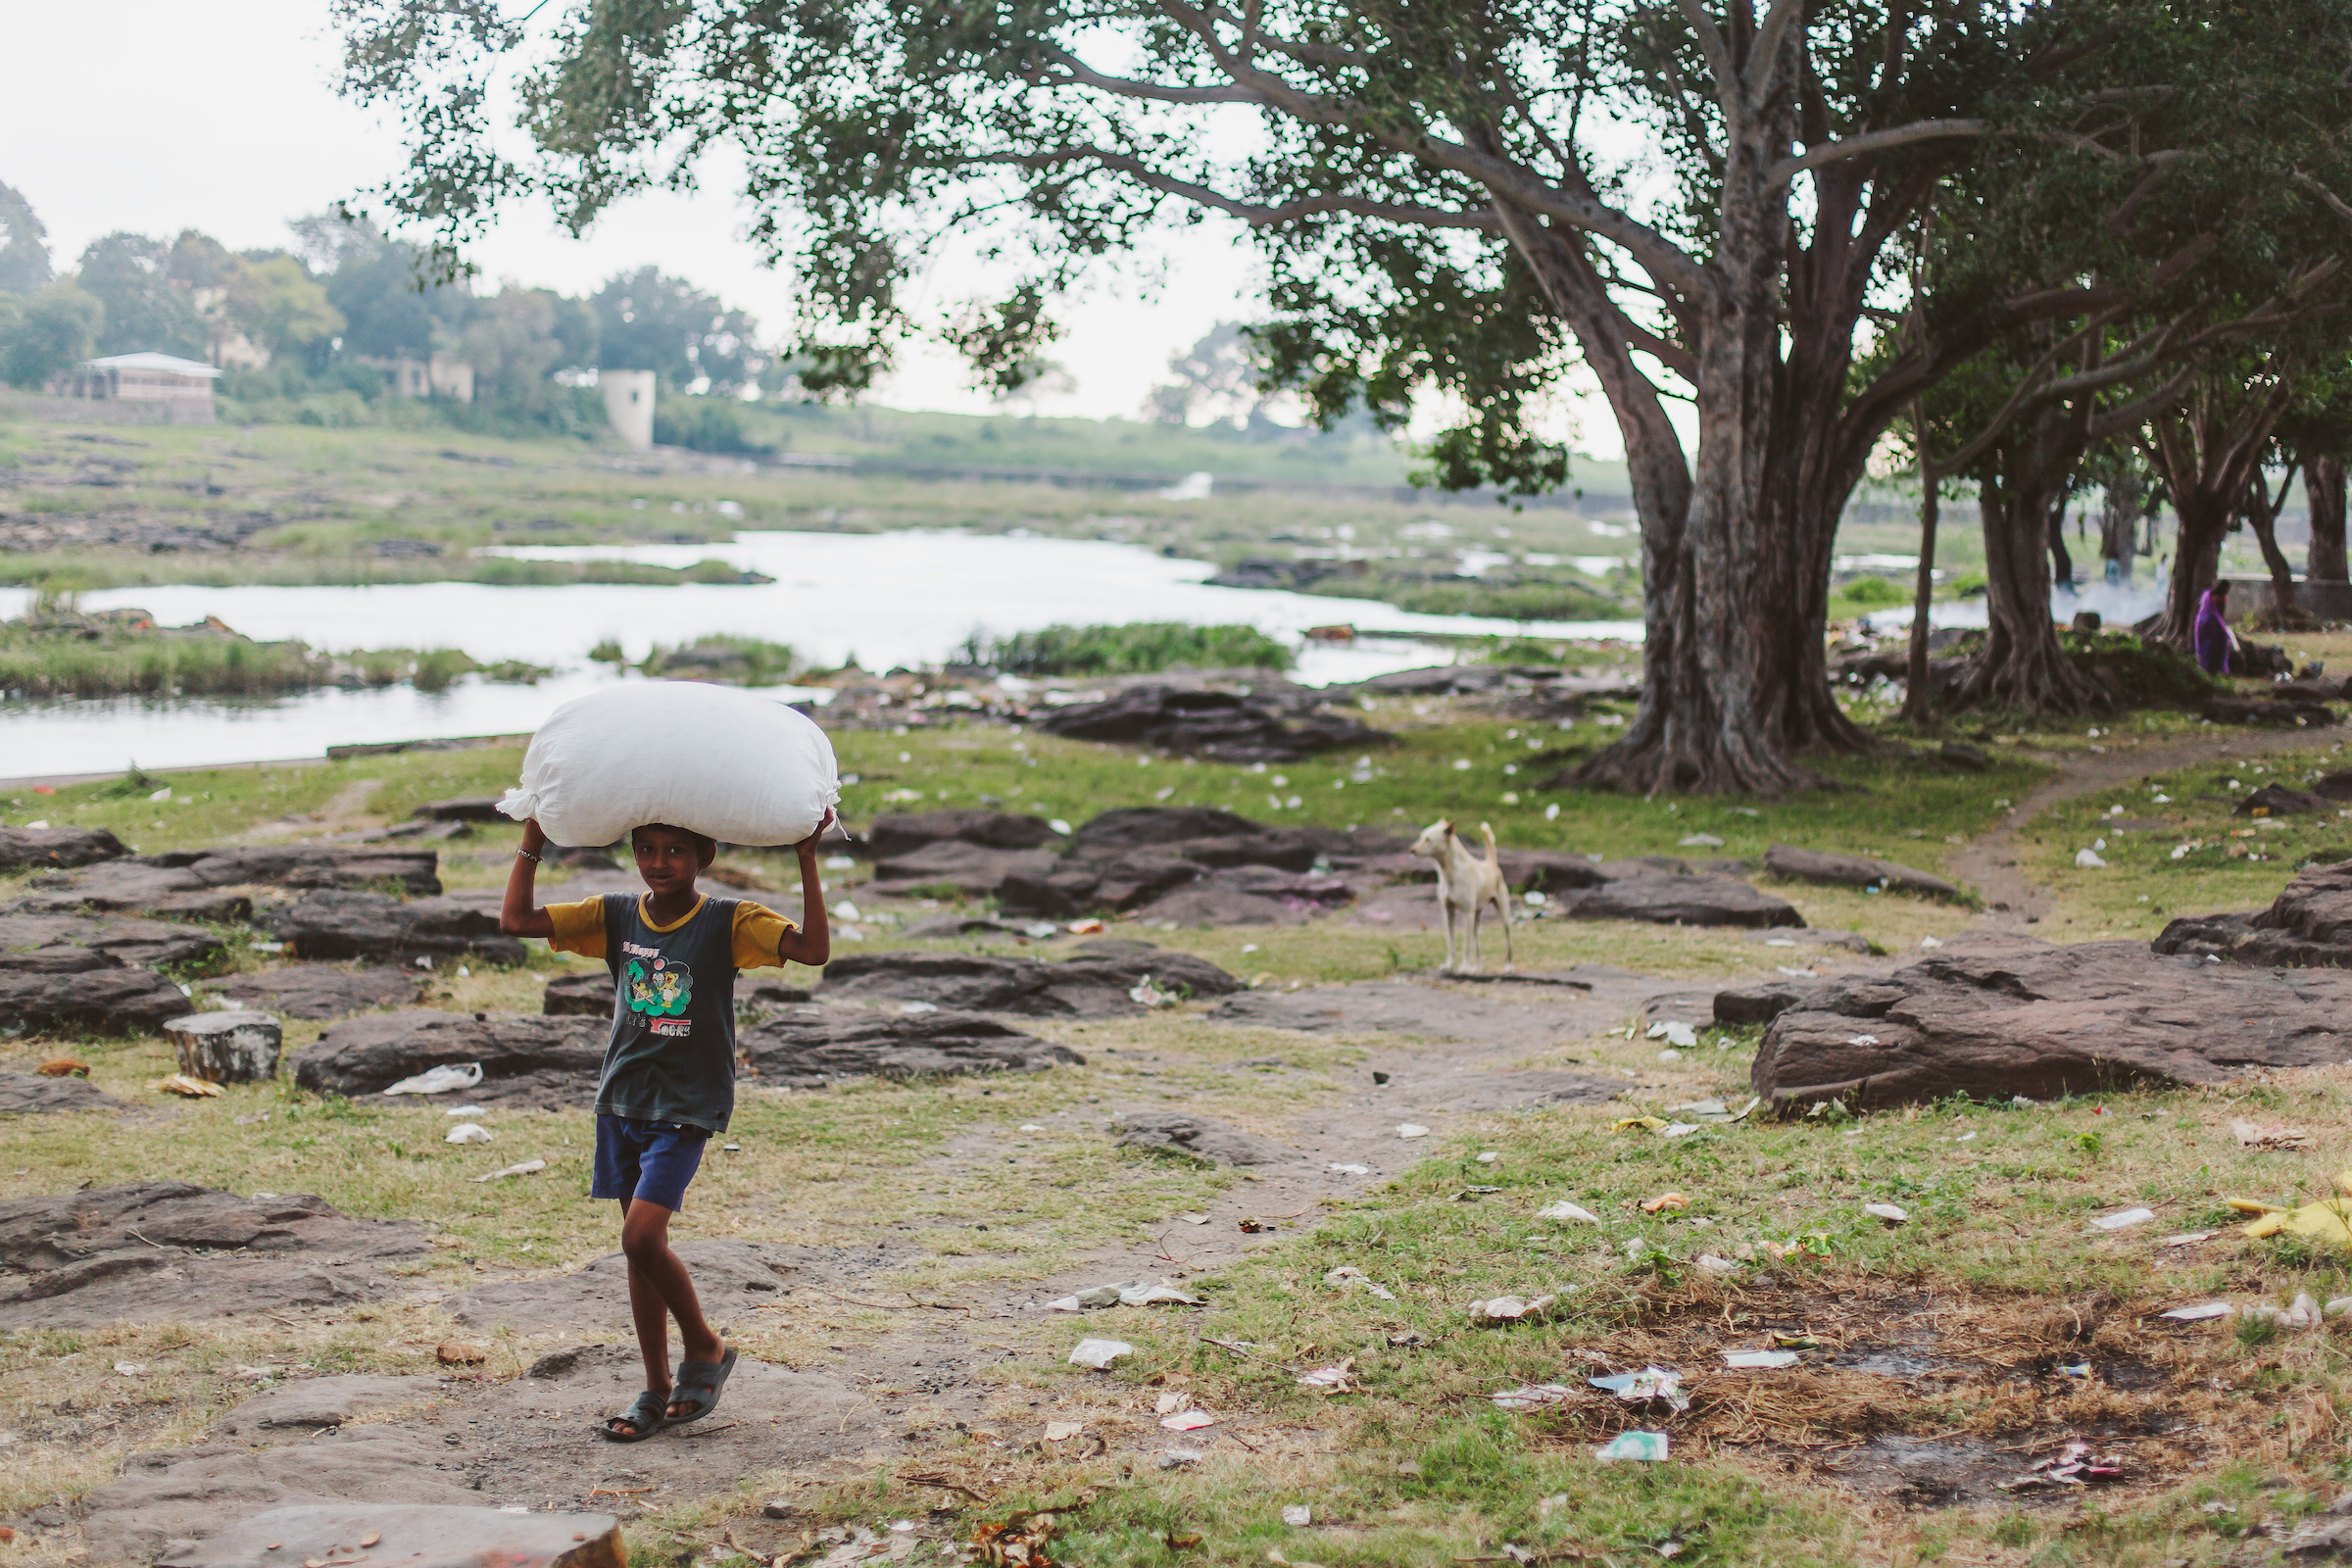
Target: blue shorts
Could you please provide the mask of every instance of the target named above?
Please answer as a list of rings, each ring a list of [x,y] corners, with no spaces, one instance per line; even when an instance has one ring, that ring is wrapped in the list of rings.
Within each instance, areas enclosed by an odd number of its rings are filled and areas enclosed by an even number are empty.
[[[674,1211],[682,1209],[685,1191],[697,1172],[709,1135],[705,1129],[678,1123],[658,1122],[599,1113],[591,1199],[601,1200],[642,1200]]]

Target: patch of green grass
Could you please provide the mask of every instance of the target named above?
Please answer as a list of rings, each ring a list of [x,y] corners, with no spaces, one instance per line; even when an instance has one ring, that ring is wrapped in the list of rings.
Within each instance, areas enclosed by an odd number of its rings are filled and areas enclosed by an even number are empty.
[[[640,666],[650,675],[724,682],[756,687],[779,684],[787,680],[798,666],[798,657],[790,646],[738,634],[710,634],[680,646],[656,645]]]
[[[0,623],[0,692],[33,698],[73,697],[85,698],[130,695],[249,696],[305,689],[326,678],[329,662],[298,642],[262,643],[231,632],[201,627],[164,630],[115,619],[100,620],[70,616],[61,621],[20,620]]]
[[[1118,625],[1055,626],[991,639],[975,634],[956,655],[961,662],[991,666],[1021,676],[1128,674],[1176,669],[1288,669],[1296,657],[1287,646],[1252,627],[1237,625],[1199,626],[1164,622],[1139,622]]]

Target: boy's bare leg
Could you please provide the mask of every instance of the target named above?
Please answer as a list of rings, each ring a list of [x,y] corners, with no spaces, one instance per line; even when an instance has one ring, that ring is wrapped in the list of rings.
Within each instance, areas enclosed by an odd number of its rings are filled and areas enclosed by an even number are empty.
[[[715,1363],[724,1353],[723,1344],[705,1318],[688,1270],[667,1243],[667,1227],[674,1211],[643,1200],[623,1201],[622,1250],[629,1262],[629,1284],[632,1314],[646,1369],[648,1390],[666,1394],[672,1385],[667,1358],[667,1317],[677,1318],[685,1360]]]

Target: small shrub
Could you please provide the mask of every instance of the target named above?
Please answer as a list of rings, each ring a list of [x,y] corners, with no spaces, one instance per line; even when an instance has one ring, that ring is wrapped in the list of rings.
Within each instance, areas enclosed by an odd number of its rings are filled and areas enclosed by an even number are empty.
[[[1021,676],[1151,673],[1177,667],[1289,669],[1296,657],[1290,648],[1250,626],[1200,626],[1160,622],[1077,627],[1058,625],[992,641],[976,632],[957,655],[959,662],[988,665]]]

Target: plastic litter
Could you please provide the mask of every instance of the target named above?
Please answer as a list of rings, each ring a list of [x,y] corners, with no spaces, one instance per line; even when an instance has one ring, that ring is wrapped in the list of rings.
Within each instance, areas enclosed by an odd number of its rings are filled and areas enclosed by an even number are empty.
[[[1701,832],[1689,835],[1678,841],[1679,847],[1693,847],[1722,848],[1726,841],[1716,835]]]
[[[1191,1394],[1181,1391],[1168,1391],[1156,1396],[1154,1415],[1165,1415],[1189,1408],[1193,1403]]]
[[[1068,922],[1065,928],[1072,935],[1095,935],[1103,933],[1107,929],[1102,920],[1094,918],[1087,918]]]
[[[1663,1038],[1672,1046],[1683,1049],[1692,1049],[1697,1043],[1696,1033],[1690,1024],[1679,1020],[1667,1020],[1650,1024],[1645,1037],[1653,1040]]]
[[[1738,1262],[1710,1253],[1702,1253],[1695,1261],[1697,1267],[1704,1272],[1722,1275],[1737,1273],[1740,1266]]]
[[[1469,1314],[1474,1323],[1500,1324],[1524,1321],[1541,1321],[1549,1316],[1564,1295],[1574,1291],[1571,1286],[1568,1292],[1548,1294],[1532,1298],[1524,1298],[1513,1296],[1501,1296],[1470,1303]]]
[[[2329,1318],[2340,1317],[2352,1312],[2352,1297],[2339,1297],[2330,1298],[2324,1304],[2323,1315]]]
[[[2241,1147],[2262,1150],[2289,1151],[2302,1148],[2310,1137],[2306,1132],[2283,1123],[2260,1124],[2244,1118],[2232,1118],[2230,1125],[2232,1136]]]
[[[478,1104],[466,1104],[447,1108],[444,1112],[445,1117],[455,1118],[465,1116],[484,1114],[486,1107]]]
[[[517,821],[535,817],[554,843],[572,846],[612,844],[638,824],[662,821],[738,845],[789,845],[807,840],[841,796],[835,757],[823,730],[805,714],[779,702],[736,688],[687,681],[616,682],[563,704],[539,725],[526,751],[519,784],[499,802],[499,810]],[[693,745],[646,745],[648,736],[693,736]]]
[[[2236,1310],[2230,1303],[2218,1301],[2180,1306],[2158,1314],[2161,1318],[2186,1322],[2202,1321],[2233,1316]]]
[[[1430,1129],[1422,1125],[1408,1122],[1396,1126],[1396,1132],[1401,1139],[1417,1139],[1428,1135]]]
[[[1156,1462],[1159,1469],[1168,1470],[1200,1464],[1205,1456],[1199,1450],[1177,1447],[1172,1447],[1161,1451]]]
[[[939,1011],[938,1005],[932,1003],[916,1001],[900,1004],[900,1011],[904,1015],[918,1015]]]
[[[1135,987],[1130,988],[1128,994],[1131,1000],[1144,1006],[1155,1009],[1173,1007],[1180,1004],[1182,998],[1155,985],[1151,975],[1145,974]]]
[[[218,1098],[223,1093],[219,1086],[186,1074],[173,1073],[158,1081],[154,1087],[162,1091],[187,1098]]]
[[[1147,1284],[1139,1281],[1123,1281],[1092,1287],[1049,1302],[1049,1310],[1075,1312],[1086,1309],[1157,1304],[1200,1305],[1200,1299],[1176,1289],[1164,1281]]]
[[[2120,1456],[2095,1455],[2087,1443],[2078,1440],[2068,1442],[2059,1453],[2034,1462],[2025,1474],[1997,1485],[2001,1490],[2012,1491],[2053,1486],[2082,1486],[2095,1481],[2113,1481],[2124,1475]]]
[[[1331,1163],[1328,1168],[1335,1173],[1362,1176],[1371,1174],[1370,1166],[1358,1163]]]
[[[1676,1122],[1668,1125],[1661,1129],[1659,1135],[1663,1138],[1671,1139],[1685,1137],[1702,1130],[1702,1124]]]
[[[2247,1238],[2259,1238],[2281,1234],[2294,1234],[2340,1246],[2352,1246],[2352,1203],[2342,1199],[2318,1200],[2289,1211],[2273,1209],[2239,1229]]]
[[[2075,858],[2075,864],[2080,868],[2104,868],[2107,864],[2104,858],[2090,849],[2086,848],[2078,852]]]
[[[1335,1365],[1314,1369],[1298,1376],[1296,1383],[1300,1387],[1321,1389],[1337,1393],[1355,1392],[1355,1376],[1351,1356]]]
[[[1654,1116],[1638,1116],[1619,1119],[1612,1124],[1612,1131],[1619,1132],[1638,1129],[1648,1131],[1661,1131],[1669,1124],[1662,1118]]]
[[[1795,1364],[1800,1359],[1796,1351],[1786,1349],[1769,1349],[1752,1351],[1725,1352],[1723,1358],[1728,1368],[1747,1370],[1777,1370]]]
[[[1306,1505],[1300,1504],[1285,1505],[1281,1508],[1281,1516],[1285,1525],[1296,1528],[1307,1528],[1311,1523],[1311,1509]]]
[[[1863,1205],[1864,1212],[1890,1225],[1907,1224],[1909,1217],[1907,1210],[1896,1204],[1882,1202],[1872,1202]]]
[[[1188,1409],[1162,1417],[1158,1424],[1162,1429],[1177,1432],[1200,1430],[1216,1424],[1218,1418],[1205,1410]]]
[[[2248,1307],[2243,1315],[2260,1320],[2272,1321],[2288,1328],[2305,1328],[2318,1326],[2325,1314],[2319,1302],[2307,1293],[2299,1293],[2289,1307],[2280,1308],[2272,1303],[2258,1303]]]
[[[445,1135],[445,1143],[456,1145],[477,1145],[492,1142],[495,1134],[477,1123],[464,1122],[453,1128]]]
[[[382,1094],[387,1097],[406,1095],[435,1095],[476,1086],[482,1081],[483,1069],[479,1062],[464,1063],[449,1063],[436,1066],[422,1073],[402,1080],[385,1089]]]
[[[2182,1233],[2163,1238],[2159,1245],[2170,1248],[2174,1248],[2197,1244],[2211,1239],[2221,1233],[2214,1231],[2200,1231],[2202,1232]]]
[[[1361,1270],[1353,1266],[1342,1266],[1328,1271],[1323,1277],[1323,1283],[1330,1286],[1359,1288],[1381,1299],[1393,1301],[1396,1298],[1389,1289],[1370,1278]]]
[[[473,1178],[478,1184],[506,1178],[533,1174],[547,1169],[547,1160],[537,1158],[521,1162]]]
[[[1537,1211],[1536,1217],[1541,1219],[1573,1220],[1591,1223],[1602,1223],[1599,1216],[1572,1201],[1563,1200],[1552,1203]]]
[[[1068,1364],[1095,1370],[1107,1370],[1117,1359],[1135,1353],[1134,1347],[1123,1342],[1089,1338],[1080,1341],[1069,1355]]]
[[[1502,1191],[1501,1187],[1491,1185],[1472,1185],[1457,1191],[1452,1197],[1454,1201],[1477,1201],[1481,1197],[1496,1194]]]
[[[1690,1399],[1681,1390],[1681,1374],[1651,1365],[1639,1372],[1591,1377],[1587,1380],[1592,1386],[1608,1391],[1626,1403],[1643,1403],[1662,1400],[1678,1413],[1689,1409]]]
[[[1045,1423],[1043,1431],[1043,1441],[1050,1443],[1064,1442],[1079,1436],[1085,1431],[1085,1423],[1081,1421],[1057,1421]]]
[[[1630,1431],[1622,1434],[1594,1450],[1594,1458],[1601,1462],[1635,1461],[1655,1462],[1668,1459],[1670,1446],[1668,1434],[1657,1432]]]
[[[1479,1163],[1491,1164],[1499,1160],[1500,1156],[1499,1152],[1490,1151],[1479,1152],[1476,1158]]]
[[[1515,1411],[1561,1403],[1572,1396],[1573,1391],[1565,1386],[1554,1384],[1525,1385],[1516,1389],[1491,1394],[1490,1398],[1499,1409]]]
[[[1689,1208],[1689,1200],[1680,1192],[1670,1192],[1641,1202],[1640,1207],[1643,1212],[1654,1214],[1667,1209],[1681,1210]]]
[[[144,1375],[147,1370],[146,1364],[127,1361],[118,1361],[113,1364],[113,1369],[118,1375],[132,1377]]]
[[[2153,1220],[2155,1216],[2152,1210],[2144,1207],[2132,1207],[2108,1215],[2091,1218],[2089,1225],[2102,1231],[2113,1232],[2124,1230]]]

